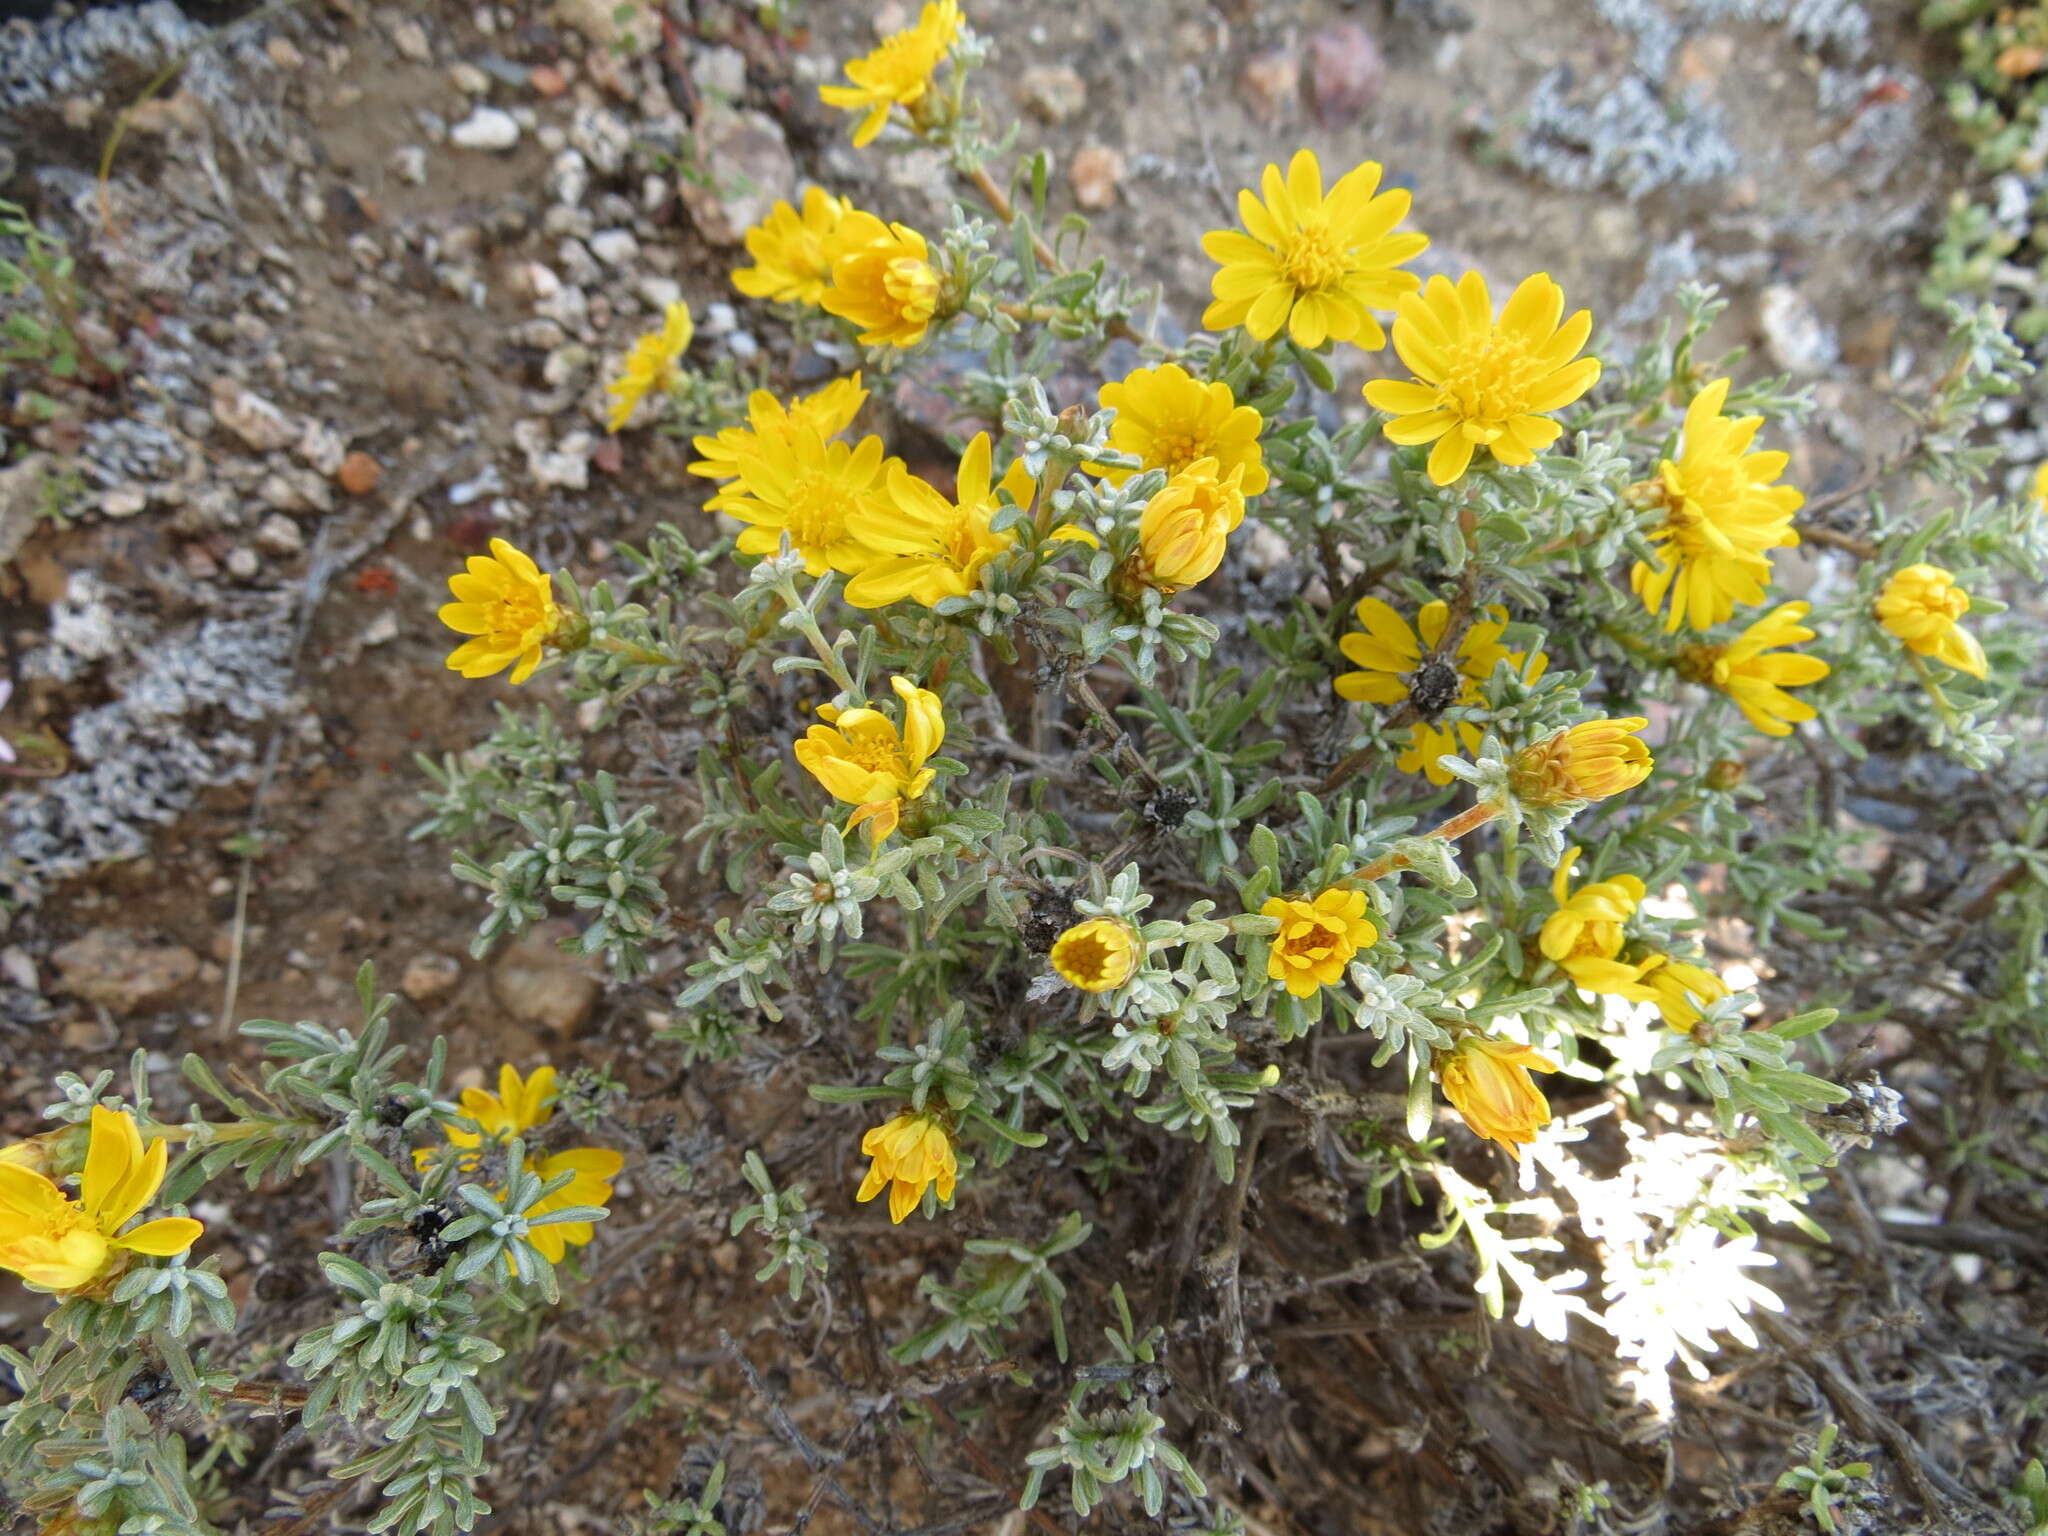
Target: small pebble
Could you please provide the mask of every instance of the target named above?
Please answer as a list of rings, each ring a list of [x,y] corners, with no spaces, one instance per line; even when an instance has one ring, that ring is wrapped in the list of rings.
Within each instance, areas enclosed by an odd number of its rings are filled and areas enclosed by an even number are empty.
[[[508,151],[517,144],[521,131],[518,121],[508,112],[492,107],[478,107],[469,116],[449,131],[450,141],[460,147],[482,151]]]
[[[379,462],[367,453],[358,450],[349,453],[342,461],[336,478],[345,491],[353,495],[365,495],[374,490],[380,481],[382,471]]]
[[[228,574],[239,580],[252,580],[260,571],[260,561],[255,551],[245,546],[236,546],[227,553],[224,564]]]

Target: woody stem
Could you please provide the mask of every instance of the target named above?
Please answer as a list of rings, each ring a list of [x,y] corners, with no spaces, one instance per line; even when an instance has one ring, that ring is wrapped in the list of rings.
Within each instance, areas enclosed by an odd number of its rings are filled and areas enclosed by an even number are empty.
[[[1489,800],[1480,802],[1421,835],[1429,839],[1452,841],[1460,839],[1497,817],[1505,807],[1502,802]],[[1370,883],[1409,866],[1411,861],[1405,853],[1390,852],[1359,868],[1346,877],[1349,882]]]

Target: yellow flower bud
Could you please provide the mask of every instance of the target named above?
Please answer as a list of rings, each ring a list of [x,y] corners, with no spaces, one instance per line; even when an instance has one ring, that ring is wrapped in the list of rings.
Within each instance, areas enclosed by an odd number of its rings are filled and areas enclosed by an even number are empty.
[[[1224,557],[1228,535],[1242,523],[1245,511],[1243,484],[1245,465],[1235,463],[1226,473],[1215,458],[1203,458],[1179,473],[1148,503],[1141,518],[1138,580],[1168,595],[1192,586],[1214,573]]]
[[[1437,1054],[1438,1076],[1445,1096],[1475,1134],[1497,1142],[1519,1159],[1519,1145],[1532,1141],[1537,1131],[1552,1118],[1548,1102],[1529,1074],[1531,1070],[1554,1073],[1558,1068],[1530,1046],[1469,1034],[1460,1039],[1450,1051]]]
[[[1918,655],[1932,657],[1955,669],[1983,679],[1987,673],[1986,657],[1979,642],[1956,622],[1970,609],[1970,598],[1948,570],[1922,563],[1902,568],[1887,581],[1875,603],[1875,613],[1885,629]]]
[[[1143,939],[1129,924],[1116,919],[1096,918],[1071,926],[1055,942],[1048,957],[1056,973],[1078,989],[1090,992],[1110,991],[1125,984],[1136,971],[1143,955]]]
[[[1637,786],[1649,775],[1654,762],[1648,747],[1633,735],[1649,723],[1642,717],[1587,720],[1520,752],[1512,763],[1510,783],[1513,793],[1524,802],[1540,806],[1603,799]]]
[[[900,1224],[919,1203],[927,1185],[935,1185],[940,1201],[951,1201],[957,1178],[957,1159],[950,1135],[936,1116],[905,1110],[886,1124],[870,1129],[862,1140],[861,1151],[873,1160],[856,1196],[859,1202],[871,1201],[886,1186],[890,1191],[890,1214],[892,1222]]]

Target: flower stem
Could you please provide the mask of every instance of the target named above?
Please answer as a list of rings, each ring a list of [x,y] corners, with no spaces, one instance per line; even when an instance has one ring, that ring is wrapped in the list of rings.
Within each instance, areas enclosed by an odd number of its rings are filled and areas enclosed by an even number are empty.
[[[1960,725],[1960,715],[1948,699],[1940,683],[1920,654],[1909,650],[1906,653],[1925,690],[1933,703],[1944,725],[1953,733]]]
[[[1425,838],[1452,841],[1462,838],[1497,817],[1504,809],[1502,802],[1489,800],[1480,802],[1423,834]],[[1351,882],[1370,883],[1409,866],[1410,861],[1404,853],[1390,852],[1359,868],[1345,878]]]
[[[1007,194],[996,183],[984,166],[976,165],[972,171],[964,173],[965,178],[1001,223],[1007,227],[1016,221],[1017,211]],[[1067,270],[1041,235],[1034,229],[1031,234],[1032,249],[1037,261],[1055,275],[1065,275]],[[1109,335],[1141,346],[1149,340],[1120,317],[1106,321],[1105,329]],[[1038,319],[1040,315],[1033,311],[1012,317]],[[1001,306],[1008,313],[1020,307]]]
[[[845,694],[852,695],[857,692],[853,678],[836,652],[827,642],[809,606],[797,593],[793,579],[786,577],[774,588],[788,606],[788,616],[808,641],[829,675]]]

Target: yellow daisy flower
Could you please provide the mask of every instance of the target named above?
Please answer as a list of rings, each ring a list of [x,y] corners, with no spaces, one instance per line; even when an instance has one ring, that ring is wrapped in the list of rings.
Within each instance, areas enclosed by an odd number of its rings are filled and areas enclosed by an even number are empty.
[[[827,312],[851,321],[858,329],[861,344],[912,347],[924,338],[944,299],[944,283],[930,262],[928,244],[920,233],[902,224],[888,224],[857,208],[844,216],[830,246],[832,280],[819,301]]]
[[[1586,991],[1654,1004],[1667,1025],[1688,1033],[1702,1018],[1701,1005],[1730,995],[1727,986],[1712,970],[1656,952],[1632,963],[1613,959],[1584,959],[1573,978]]]
[[[1329,888],[1309,900],[1268,898],[1260,908],[1261,915],[1281,919],[1281,928],[1272,938],[1268,958],[1268,978],[1282,982],[1290,994],[1301,999],[1313,995],[1320,987],[1338,985],[1357,950],[1369,947],[1379,938],[1376,926],[1366,915],[1368,901],[1364,891]]]
[[[1099,389],[1100,405],[1117,413],[1109,436],[1110,447],[1139,457],[1144,469],[1163,469],[1172,477],[1201,459],[1214,459],[1224,471],[1243,468],[1242,493],[1247,498],[1262,494],[1270,482],[1258,439],[1265,422],[1257,410],[1237,403],[1227,383],[1198,380],[1180,365],[1169,363],[1156,368],[1139,368]],[[1138,471],[1092,467],[1088,470],[1120,486]]]
[[[881,711],[865,706],[842,710],[828,705],[818,711],[826,724],[811,726],[792,749],[799,762],[837,800],[857,807],[846,829],[866,824],[871,843],[879,844],[898,828],[903,803],[922,797],[936,775],[925,763],[942,746],[946,733],[940,696],[896,675],[891,687],[903,704],[902,730]]]
[[[1213,332],[1241,325],[1256,340],[1270,339],[1284,327],[1295,344],[1312,348],[1332,339],[1371,348],[1384,347],[1387,335],[1372,310],[1386,310],[1418,287],[1420,279],[1400,266],[1426,250],[1428,238],[1416,231],[1395,229],[1410,209],[1410,194],[1402,190],[1379,191],[1381,165],[1366,161],[1341,177],[1325,196],[1319,160],[1305,148],[1293,156],[1284,179],[1278,165],[1267,165],[1260,180],[1263,199],[1244,188],[1237,195],[1242,230],[1216,230],[1203,235],[1202,248],[1220,267],[1211,280],[1213,300],[1204,313],[1202,325]]]
[[[1438,653],[1450,618],[1447,603],[1432,600],[1418,611],[1414,628],[1385,601],[1366,597],[1354,610],[1365,632],[1348,632],[1339,642],[1341,652],[1363,670],[1339,675],[1333,681],[1334,691],[1349,701],[1388,706],[1412,704],[1419,718],[1410,730],[1410,746],[1396,761],[1401,772],[1423,773],[1431,784],[1448,784],[1453,777],[1439,766],[1441,757],[1463,750],[1467,755],[1479,751],[1483,734],[1476,724],[1441,725],[1438,720],[1449,707],[1480,702],[1480,687],[1501,660],[1507,659],[1532,682],[1547,670],[1548,656],[1513,652],[1499,641],[1505,627],[1505,611],[1495,608],[1490,619],[1470,625],[1452,656]]]
[[[1621,874],[1571,890],[1569,881],[1582,850],[1573,846],[1557,864],[1551,889],[1558,908],[1545,922],[1539,934],[1539,951],[1577,981],[1588,960],[1611,961],[1620,955],[1625,942],[1624,927],[1646,896],[1646,887],[1636,875]]]
[[[762,221],[745,232],[744,244],[755,265],[730,272],[734,288],[747,296],[772,301],[818,305],[831,278],[830,247],[839,225],[852,204],[813,185],[804,192],[800,213],[787,202],[778,200]]]
[[[1674,632],[1683,624],[1702,631],[1731,617],[1736,607],[1762,603],[1772,573],[1768,550],[1800,542],[1790,522],[1804,500],[1796,488],[1773,484],[1790,460],[1778,451],[1751,452],[1750,447],[1764,419],[1759,416],[1732,418],[1722,414],[1730,382],[1723,377],[1700,390],[1686,409],[1679,458],[1663,461],[1654,488],[1666,511],[1666,522],[1647,536],[1659,549],[1656,563],[1637,562],[1631,570],[1630,585],[1653,615],[1671,598],[1665,631]]]
[[[1648,725],[1644,717],[1586,720],[1518,753],[1511,766],[1511,787],[1519,798],[1537,806],[1603,799],[1640,785],[1655,764],[1647,745],[1632,734]]]
[[[2043,462],[2037,469],[2032,480],[2031,497],[2037,512],[2048,511],[2048,462]]]
[[[949,1202],[955,1192],[958,1162],[950,1135],[937,1117],[905,1110],[887,1123],[868,1130],[861,1143],[861,1151],[873,1160],[856,1196],[858,1202],[867,1202],[889,1188],[891,1222],[900,1224],[920,1202],[927,1186],[935,1187],[940,1202]]]
[[[1444,1096],[1476,1135],[1496,1142],[1519,1160],[1519,1146],[1533,1141],[1538,1131],[1552,1119],[1547,1100],[1530,1075],[1530,1071],[1557,1072],[1556,1065],[1527,1045],[1467,1033],[1449,1051],[1437,1053],[1436,1065]]]
[[[539,665],[546,642],[561,628],[565,616],[553,596],[551,577],[527,555],[503,539],[492,538],[489,554],[469,557],[465,571],[448,578],[454,601],[439,608],[439,620],[458,633],[472,636],[447,657],[446,666],[472,679],[486,677],[511,666],[510,683],[523,683]]]
[[[541,1066],[525,1079],[507,1063],[500,1068],[497,1094],[479,1087],[465,1088],[458,1101],[462,1117],[444,1122],[445,1150],[419,1149],[414,1152],[415,1165],[425,1170],[441,1156],[454,1156],[465,1173],[480,1168],[482,1146],[506,1142],[546,1125],[553,1117],[558,1075],[552,1066]],[[545,1182],[566,1173],[571,1182],[535,1203],[527,1212],[529,1218],[572,1207],[606,1207],[612,1195],[612,1182],[623,1168],[624,1157],[614,1150],[595,1148],[572,1148],[553,1153],[527,1156],[526,1167]],[[541,1224],[532,1228],[527,1239],[552,1263],[562,1263],[569,1248],[587,1245],[595,1235],[592,1221]]]
[[[981,567],[1016,543],[1015,532],[993,533],[989,523],[999,508],[998,492],[1006,493],[1015,505],[1030,507],[1037,483],[1021,461],[1013,462],[999,483],[992,480],[992,447],[988,434],[980,433],[970,442],[959,463],[953,501],[897,464],[889,470],[886,498],[854,518],[853,533],[876,557],[846,583],[846,601],[860,608],[878,608],[907,597],[929,607],[948,597],[963,596],[977,589]]]
[[[627,422],[638,405],[654,390],[671,388],[677,376],[677,364],[693,338],[694,326],[688,304],[680,301],[667,305],[663,328],[643,334],[634,342],[625,359],[623,375],[606,386],[606,392],[615,397],[608,423],[608,432],[617,433]]]
[[[1245,470],[1241,464],[1224,471],[1217,460],[1204,458],[1174,476],[1148,503],[1141,515],[1135,575],[1143,583],[1169,595],[1196,585],[1217,570],[1226,552],[1228,535],[1241,525],[1246,511],[1242,483]]]
[[[839,441],[826,441],[816,428],[805,424],[788,437],[758,435],[751,453],[738,459],[739,473],[736,483],[720,496],[721,510],[748,524],[735,543],[739,553],[758,555],[774,554],[784,533],[814,578],[830,570],[856,574],[875,558],[875,552],[859,540],[853,528],[862,513],[884,508],[887,471],[901,461],[886,456],[881,439],[870,434],[853,447]]]
[[[1391,441],[1406,446],[1434,443],[1426,467],[1434,485],[1453,484],[1466,470],[1477,447],[1485,446],[1500,465],[1524,466],[1556,440],[1563,428],[1545,415],[1578,400],[1601,375],[1600,359],[1578,356],[1592,331],[1590,311],[1582,309],[1565,318],[1562,288],[1542,272],[1523,279],[1495,318],[1487,285],[1480,273],[1468,271],[1453,285],[1445,276],[1433,276],[1423,291],[1400,299],[1393,329],[1394,349],[1415,376],[1411,381],[1377,380],[1363,386],[1367,402],[1394,417],[1382,429]]]
[[[1132,925],[1116,919],[1096,918],[1068,927],[1053,944],[1048,958],[1055,972],[1080,991],[1095,992],[1111,991],[1128,981],[1143,960],[1144,942]]]
[[[931,0],[924,7],[916,25],[890,35],[864,57],[847,62],[844,72],[851,85],[821,85],[819,96],[826,105],[864,114],[854,130],[852,141],[857,148],[868,144],[880,133],[895,105],[913,109],[931,88],[933,74],[954,46],[964,21],[957,0]]]
[[[1811,608],[1806,602],[1790,602],[1777,607],[1725,646],[1688,646],[1681,658],[1681,670],[1693,680],[1718,689],[1730,697],[1754,727],[1768,736],[1790,736],[1794,723],[1815,718],[1816,710],[1783,690],[1824,679],[1831,670],[1827,662],[1812,655],[1783,653],[1778,649],[1813,639],[1816,634],[1802,622]]]
[[[1902,568],[1889,578],[1876,601],[1875,612],[1884,628],[1918,655],[1927,656],[1981,679],[1987,675],[1987,659],[1979,641],[1957,622],[1970,609],[1970,598],[1948,570],[1921,563]]]
[[[806,427],[828,441],[849,426],[869,396],[857,371],[851,378],[837,380],[785,406],[766,390],[756,390],[749,396],[747,425],[724,428],[715,435],[693,437],[693,446],[702,457],[688,465],[688,472],[722,482],[738,479],[744,459],[758,454],[765,439],[791,445]],[[723,510],[727,502],[742,494],[737,487],[728,487],[705,502],[706,511]]]
[[[201,1222],[186,1216],[159,1217],[123,1232],[123,1227],[152,1201],[164,1181],[169,1144],[159,1137],[145,1148],[134,1116],[96,1104],[91,1111],[89,1141],[77,1199],[69,1198],[53,1180],[17,1161],[0,1162],[0,1269],[12,1271],[33,1288],[75,1293],[119,1272],[131,1252],[164,1258],[186,1252],[204,1232]]]

